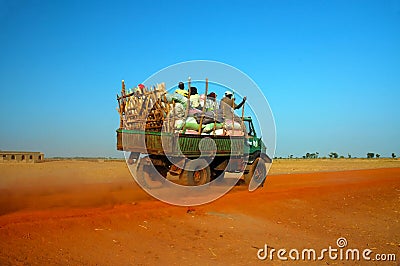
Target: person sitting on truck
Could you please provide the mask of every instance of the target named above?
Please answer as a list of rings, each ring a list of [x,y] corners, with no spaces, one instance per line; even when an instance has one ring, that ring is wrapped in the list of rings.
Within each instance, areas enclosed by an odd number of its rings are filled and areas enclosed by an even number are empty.
[[[217,103],[216,99],[217,95],[213,92],[212,92],[208,94],[205,103],[205,107],[206,111],[213,111],[217,109]]]
[[[238,104],[235,103],[235,99],[233,97],[232,99],[233,93],[230,91],[226,91],[224,96],[221,100],[220,105],[220,109],[222,109],[225,114],[233,111],[231,110],[233,109],[235,110],[241,108],[242,106],[245,102],[247,98],[246,96],[244,97],[243,98],[242,102]]]
[[[192,108],[196,108],[196,109],[200,108],[200,96],[197,91],[197,88],[195,87],[190,87],[190,107]]]
[[[178,87],[179,88],[175,90],[175,93],[177,93],[187,98],[188,96],[188,92],[189,91],[185,90],[184,84],[183,82],[179,82]]]

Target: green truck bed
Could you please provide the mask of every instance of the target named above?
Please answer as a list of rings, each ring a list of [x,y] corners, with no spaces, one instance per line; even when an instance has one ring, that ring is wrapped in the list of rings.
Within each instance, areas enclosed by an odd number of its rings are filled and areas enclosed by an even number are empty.
[[[117,131],[117,150],[158,155],[181,156],[183,155],[191,157],[201,156],[200,147],[203,152],[215,152],[217,156],[240,156],[244,155],[247,146],[245,146],[246,140],[245,136],[224,136],[202,135],[190,135],[174,133],[166,133],[134,130],[118,129]]]

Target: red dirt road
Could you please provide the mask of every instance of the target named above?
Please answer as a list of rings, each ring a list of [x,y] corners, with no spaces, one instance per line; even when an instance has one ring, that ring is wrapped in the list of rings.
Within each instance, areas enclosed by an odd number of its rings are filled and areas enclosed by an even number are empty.
[[[397,261],[384,263],[373,261],[371,265],[399,265],[400,258],[400,168],[381,169],[299,174],[277,175],[268,176],[265,187],[251,193],[243,186],[237,187],[220,199],[209,204],[192,208],[172,206],[152,199],[130,180],[106,183],[86,182],[80,185],[74,181],[44,186],[20,186],[17,190],[14,183],[1,190],[0,203],[1,208],[0,225],[0,265],[143,265],[166,264],[216,265],[283,264],[274,254],[272,260],[259,261],[256,252],[266,244],[271,248],[285,250],[312,248],[317,251],[317,257],[322,249],[332,247],[337,249],[336,240],[340,237],[346,237],[348,244],[346,248],[372,249],[371,259],[377,254],[395,254]],[[367,262],[331,260],[326,253],[323,261],[315,261],[317,265],[331,265],[347,263],[358,265]],[[305,264],[310,261],[299,260]]]

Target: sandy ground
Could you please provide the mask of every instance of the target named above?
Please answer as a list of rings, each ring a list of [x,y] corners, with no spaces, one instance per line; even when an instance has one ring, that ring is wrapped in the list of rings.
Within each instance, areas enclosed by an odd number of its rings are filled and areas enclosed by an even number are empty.
[[[0,265],[152,265],[156,264],[179,265],[234,265],[263,264],[278,265],[283,263],[276,256],[260,261],[257,257],[258,250],[267,244],[269,248],[292,250],[315,249],[318,257],[323,248],[337,248],[336,240],[340,237],[345,237],[348,244],[342,251],[349,249],[371,249],[371,259],[377,254],[395,254],[397,261],[387,262],[370,261],[369,265],[400,265],[400,161],[387,159],[371,160],[354,159],[350,160],[276,160],[263,188],[250,193],[245,186],[239,186],[220,199],[208,204],[192,208],[173,206],[157,201],[140,189],[133,180],[124,162],[68,161],[57,161],[38,164],[0,164]],[[314,261],[316,265],[366,264],[365,261],[348,261],[330,259],[326,253],[322,261]],[[309,264],[308,260],[295,261],[289,258],[289,262]]]

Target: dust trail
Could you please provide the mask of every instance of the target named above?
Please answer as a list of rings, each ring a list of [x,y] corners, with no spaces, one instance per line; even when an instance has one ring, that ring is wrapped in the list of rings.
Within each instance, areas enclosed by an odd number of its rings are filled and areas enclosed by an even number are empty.
[[[0,215],[21,210],[36,210],[56,208],[80,208],[106,206],[131,203],[143,200],[147,200],[152,198],[135,185],[132,180],[132,183],[106,184],[108,183],[97,184],[67,185],[49,186],[37,188],[25,188],[0,189]]]
[[[67,208],[71,207],[78,208],[94,207],[121,204],[130,203],[142,200],[147,200],[152,198],[139,188],[130,175],[125,162],[109,162],[105,163],[81,161],[57,161],[55,162],[47,162],[39,164],[12,164],[8,165],[4,164],[0,165],[0,215],[21,210],[36,210],[58,208]]]

